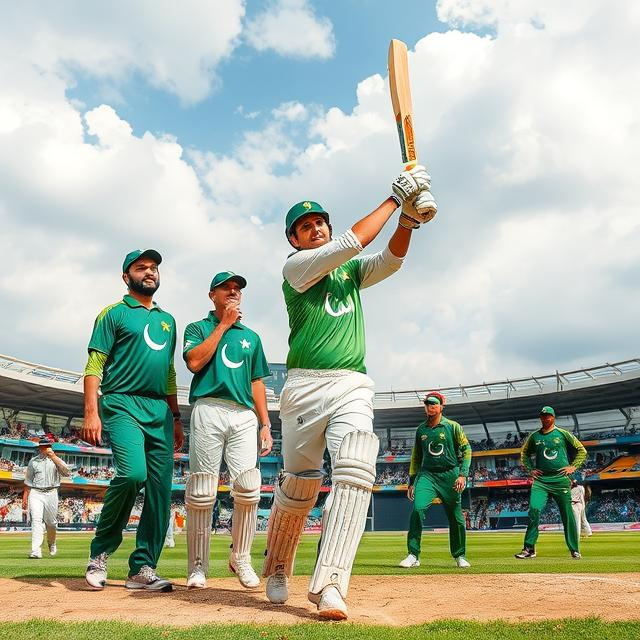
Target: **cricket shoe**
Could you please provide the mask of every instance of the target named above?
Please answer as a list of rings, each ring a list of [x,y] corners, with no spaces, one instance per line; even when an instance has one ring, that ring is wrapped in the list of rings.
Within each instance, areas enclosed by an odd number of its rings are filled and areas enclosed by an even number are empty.
[[[260,585],[260,581],[249,561],[245,560],[237,560],[229,559],[229,568],[237,577],[242,586],[249,589],[254,589]]]
[[[534,549],[527,548],[525,547],[520,553],[516,554],[515,553],[515,558],[520,559],[531,559],[536,557],[536,553]]]
[[[187,587],[190,589],[202,589],[206,588],[207,584],[206,583],[207,579],[205,574],[201,570],[195,569],[189,576],[187,580]]]
[[[142,589],[150,591],[165,592],[171,592],[173,588],[172,584],[168,580],[160,578],[156,573],[154,568],[147,565],[143,565],[135,576],[129,576],[124,586],[129,589]]]
[[[268,577],[266,584],[266,595],[270,602],[274,604],[283,604],[287,601],[289,596],[288,589],[288,577],[281,571],[277,571],[277,572]]]
[[[317,604],[318,613],[321,618],[332,620],[343,620],[347,619],[347,606],[338,589],[331,585],[324,588],[320,595],[308,593],[309,600]]]
[[[575,551],[574,550],[571,554],[571,557],[574,559],[581,559],[582,557],[582,556],[579,552]]]
[[[42,557],[41,553],[33,552],[31,552],[28,557],[30,559],[41,559]]]
[[[107,563],[108,553],[102,553],[94,557],[90,557],[88,565],[85,574],[85,579],[88,585],[95,589],[102,589],[106,586],[107,572]]]
[[[460,557],[455,558],[456,564],[458,568],[471,568],[471,564],[462,556],[458,556]]]
[[[57,546],[55,542],[52,543],[48,545],[49,550],[49,554],[54,557],[57,553]]]
[[[165,543],[165,547],[170,548],[175,548],[176,544],[175,545],[175,541],[171,540],[173,541],[168,541]]]
[[[416,556],[412,554],[410,554],[399,563],[399,567],[406,568],[412,568],[420,566],[420,562]]]

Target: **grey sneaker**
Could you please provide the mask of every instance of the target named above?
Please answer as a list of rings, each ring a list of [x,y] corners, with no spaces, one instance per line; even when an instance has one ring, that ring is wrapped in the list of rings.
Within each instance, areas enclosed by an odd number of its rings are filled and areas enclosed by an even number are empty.
[[[266,583],[266,595],[270,602],[274,604],[284,604],[288,598],[288,578],[281,570],[269,576]]]
[[[170,592],[174,589],[172,585],[168,580],[160,578],[156,573],[155,569],[147,565],[143,565],[137,575],[129,576],[125,583],[125,587],[131,589],[142,589],[151,591]]]
[[[536,557],[536,553],[534,549],[525,547],[520,553],[516,554],[515,553],[515,558],[520,559],[532,559]]]
[[[55,556],[57,552],[57,547],[56,542],[54,542],[48,545],[49,550],[49,554],[52,556]]]
[[[107,572],[107,563],[108,553],[102,553],[97,556],[89,559],[89,563],[86,570],[85,579],[88,585],[95,589],[102,589],[106,586]]]

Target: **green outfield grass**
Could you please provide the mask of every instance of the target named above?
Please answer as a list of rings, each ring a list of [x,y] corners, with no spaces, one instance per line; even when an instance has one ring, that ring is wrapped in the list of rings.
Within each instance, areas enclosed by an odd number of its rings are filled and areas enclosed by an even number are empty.
[[[541,533],[537,547],[538,557],[533,560],[517,560],[512,556],[522,548],[522,533],[470,533],[468,535],[468,548],[467,557],[472,564],[471,573],[512,573],[525,572],[582,573],[640,571],[640,532],[597,533],[582,542],[583,559],[578,561],[571,559],[560,533]],[[42,560],[29,560],[30,538],[29,534],[0,534],[0,577],[19,577],[42,578],[83,576],[86,564],[91,536],[87,534],[71,534],[61,533],[58,540],[58,555],[52,559],[45,552]],[[370,533],[364,536],[354,565],[354,574],[373,575],[454,573],[459,571],[454,565],[448,549],[448,535],[425,533],[423,539],[422,566],[412,570],[401,569],[396,565],[406,554],[405,536],[401,534]],[[158,568],[160,574],[169,578],[184,578],[186,569],[186,535],[176,535],[176,548],[164,550]],[[211,577],[230,577],[227,567],[230,539],[229,535],[214,535],[212,539]],[[122,547],[109,559],[109,579],[126,579],[127,559],[134,546],[134,537],[126,534]],[[310,574],[314,564],[318,535],[304,535],[297,555],[296,574]],[[257,534],[253,549],[254,566],[259,569],[267,537]]]

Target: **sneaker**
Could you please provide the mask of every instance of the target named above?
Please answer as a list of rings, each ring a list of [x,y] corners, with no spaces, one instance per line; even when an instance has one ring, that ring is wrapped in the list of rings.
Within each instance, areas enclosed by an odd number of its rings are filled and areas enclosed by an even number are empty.
[[[515,558],[520,559],[531,559],[536,557],[536,553],[534,549],[528,548],[525,547],[520,553],[516,554],[515,553]]]
[[[187,580],[187,587],[190,589],[201,589],[206,588],[207,584],[206,583],[207,579],[205,574],[201,570],[195,569],[189,576]]]
[[[260,583],[260,581],[249,561],[245,560],[237,560],[229,559],[229,569],[237,576],[239,581],[243,587],[251,589],[258,587]]]
[[[571,557],[574,559],[581,559],[582,557],[580,553],[576,551],[574,551],[571,553]]]
[[[155,569],[147,565],[143,565],[136,575],[128,577],[124,587],[131,589],[142,589],[151,591],[166,592],[170,592],[174,589],[172,585],[168,580],[160,578],[156,573]]]
[[[165,543],[165,547],[170,548],[175,548],[175,541],[171,540],[172,541],[168,541]]]
[[[288,578],[283,572],[279,571],[268,577],[266,584],[266,595],[270,602],[274,604],[284,604],[287,600],[289,595],[288,592]]]
[[[102,553],[97,556],[89,559],[89,563],[86,570],[85,579],[88,585],[95,589],[102,589],[106,586],[107,572],[107,563],[108,553]]]
[[[416,556],[412,554],[410,554],[399,563],[399,567],[406,568],[412,568],[420,566],[420,562]]]
[[[458,556],[460,557],[455,558],[456,564],[458,568],[470,568],[471,566],[469,562],[462,556]]]
[[[49,550],[49,554],[52,556],[55,556],[57,552],[57,546],[55,542],[52,543],[48,545]]]
[[[347,606],[338,589],[334,586],[328,586],[323,589],[317,604],[318,613],[321,618],[333,620],[343,620],[347,619]]]
[[[28,557],[30,559],[41,559],[42,557],[41,553],[33,552],[31,552]]]

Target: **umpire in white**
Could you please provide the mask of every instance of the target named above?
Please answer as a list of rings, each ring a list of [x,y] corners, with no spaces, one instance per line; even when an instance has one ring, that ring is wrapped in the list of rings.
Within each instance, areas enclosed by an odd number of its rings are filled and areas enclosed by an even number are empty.
[[[38,559],[42,558],[41,546],[43,542],[45,525],[47,532],[47,541],[50,555],[55,555],[57,551],[56,542],[58,503],[58,489],[62,477],[68,477],[72,474],[66,464],[54,453],[51,442],[45,438],[38,442],[38,454],[33,457],[28,464],[25,476],[22,504],[23,511],[28,511],[31,522],[32,532],[32,549],[28,557],[32,559]]]

